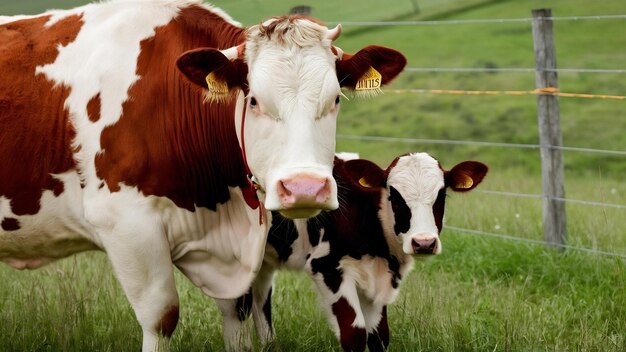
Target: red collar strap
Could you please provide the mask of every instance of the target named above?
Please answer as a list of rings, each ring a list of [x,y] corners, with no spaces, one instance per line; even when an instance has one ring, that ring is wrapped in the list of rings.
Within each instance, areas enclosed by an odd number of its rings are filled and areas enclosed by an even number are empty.
[[[244,98],[244,105],[242,113],[240,134],[241,140],[241,147],[243,160],[245,167],[247,181],[247,185],[242,189],[242,193],[245,201],[250,208],[255,209],[259,208],[259,225],[262,225],[264,221],[265,209],[263,205],[260,201],[256,192],[259,188],[258,184],[252,181],[252,174],[249,168],[246,155],[244,132],[245,122],[247,103],[247,99]]]

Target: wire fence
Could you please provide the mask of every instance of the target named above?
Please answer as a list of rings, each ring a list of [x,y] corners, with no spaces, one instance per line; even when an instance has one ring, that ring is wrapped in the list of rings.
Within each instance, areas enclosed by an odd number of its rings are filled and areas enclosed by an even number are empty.
[[[380,136],[359,136],[338,134],[337,138],[366,141],[416,143],[450,145],[474,145],[484,147],[527,149],[545,149],[574,152],[601,154],[617,156],[626,156],[626,150],[611,150],[554,145],[506,143],[481,141],[429,139]],[[446,20],[430,21],[394,21],[372,22],[341,22],[345,26],[369,26],[373,27],[388,26],[417,26],[509,23],[530,22],[539,20],[560,21],[617,20],[626,20],[626,15],[603,15],[601,16],[574,16],[558,17],[552,16],[533,18],[490,19]],[[535,73],[539,72],[562,73],[607,74],[626,74],[626,69],[616,68],[552,68],[539,66],[532,68],[502,68],[482,67],[478,68],[456,67],[441,68],[435,67],[424,68],[420,67],[408,67],[405,71],[416,73],[438,73],[442,72],[465,73]],[[553,201],[622,210],[626,209],[626,205],[552,196],[544,194],[530,194],[489,190],[477,190],[476,192],[495,196],[540,199],[549,198]],[[389,89],[384,92],[394,93],[433,94],[485,95],[504,94],[512,95],[533,94],[547,94],[540,91],[478,91],[422,89]],[[525,238],[508,234],[495,233],[446,225],[446,228],[462,233],[473,234],[538,245],[545,245],[547,241]],[[626,260],[626,255],[592,248],[573,246],[562,243],[549,243],[554,247],[619,258]],[[576,93],[563,93],[556,90],[547,93],[560,96],[596,99],[613,99],[622,100],[626,97]]]
[[[515,23],[529,23],[533,21],[532,17],[527,18],[492,19],[476,19],[454,20],[411,21],[348,21],[344,22],[332,21],[327,22],[330,24],[337,24],[341,23],[344,26],[365,26],[369,27],[390,26],[420,26],[443,25],[474,24],[492,24]],[[626,15],[620,15],[579,16],[568,16],[558,17],[554,16],[546,17],[539,17],[540,20],[561,21],[574,21],[597,20],[617,20],[626,19]]]
[[[559,68],[555,69],[547,68],[494,68],[487,67],[481,68],[430,68],[409,67],[405,68],[406,72],[434,73],[445,72],[457,72],[480,73],[534,73],[538,71],[566,73],[626,73],[626,69],[592,69],[570,68]]]

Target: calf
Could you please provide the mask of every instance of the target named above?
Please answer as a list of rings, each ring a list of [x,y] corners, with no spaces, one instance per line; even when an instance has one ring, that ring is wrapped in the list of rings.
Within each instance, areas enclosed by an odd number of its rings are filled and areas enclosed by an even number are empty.
[[[368,160],[357,159],[346,161],[336,158],[333,173],[338,185],[340,209],[306,220],[288,220],[274,211],[262,268],[248,294],[236,300],[217,300],[224,317],[224,337],[227,350],[239,350],[242,344],[250,347],[250,337],[243,334],[242,323],[252,311],[259,338],[265,343],[274,338],[271,316],[271,297],[274,273],[281,267],[306,271],[315,282],[331,325],[339,338],[342,348],[347,351],[363,351],[366,346],[372,351],[385,350],[389,343],[389,331],[386,306],[395,300],[401,281],[412,268],[413,256],[440,254],[442,247],[439,237],[442,227],[446,189],[461,192],[470,191],[482,181],[488,169],[483,163],[465,160],[448,171],[443,170],[437,160],[425,153],[414,153],[397,157],[385,171]]]

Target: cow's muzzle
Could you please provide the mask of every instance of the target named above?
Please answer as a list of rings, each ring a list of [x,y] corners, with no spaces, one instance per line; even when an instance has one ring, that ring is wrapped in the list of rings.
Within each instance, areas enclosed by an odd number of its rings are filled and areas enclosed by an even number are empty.
[[[277,210],[284,216],[291,219],[300,218],[308,218],[317,215],[322,210],[331,210],[334,208],[332,204],[331,198],[333,194],[332,189],[332,180],[324,177],[323,178],[307,175],[305,174],[279,180],[277,186],[277,193],[281,208]]]

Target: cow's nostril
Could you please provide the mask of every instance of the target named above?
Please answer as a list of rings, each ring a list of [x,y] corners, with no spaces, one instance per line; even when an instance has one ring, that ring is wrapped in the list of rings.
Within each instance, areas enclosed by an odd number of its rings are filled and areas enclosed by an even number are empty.
[[[414,239],[412,240],[412,244],[413,250],[415,254],[434,254],[435,250],[436,250],[437,242],[436,238],[430,238],[428,239]]]
[[[279,189],[278,191],[280,195],[290,196],[292,193],[285,185],[283,181],[279,181]]]

